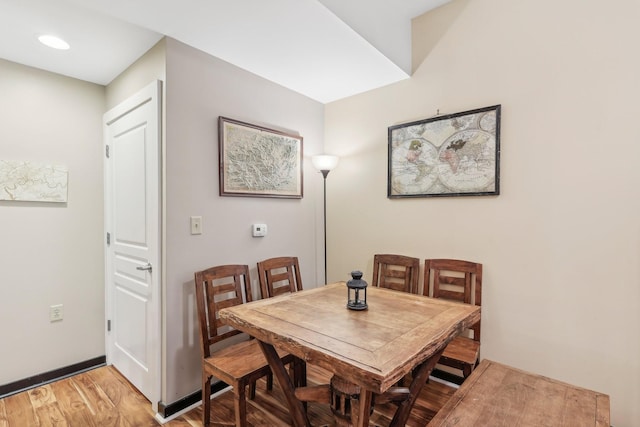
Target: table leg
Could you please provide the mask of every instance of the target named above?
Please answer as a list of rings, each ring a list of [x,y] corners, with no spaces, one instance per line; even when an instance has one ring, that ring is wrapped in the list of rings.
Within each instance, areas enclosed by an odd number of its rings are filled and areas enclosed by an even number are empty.
[[[306,414],[303,403],[295,397],[295,387],[273,345],[263,342],[258,340],[264,354],[287,400],[294,426],[297,427],[312,427]]]
[[[430,373],[433,370],[446,346],[444,346],[430,358],[424,361],[414,372],[414,376],[411,384],[409,388],[409,395],[408,399],[402,402],[399,406],[390,424],[390,427],[403,427],[405,426],[416,400],[422,389],[425,385]]]
[[[337,427],[367,427],[369,424],[369,420],[373,407],[373,401],[372,392],[360,386],[335,375],[331,378],[330,387],[331,399],[330,403],[332,412],[335,418]]]
[[[359,401],[358,414],[358,418],[357,422],[356,427],[368,427],[371,411],[373,395],[371,391],[362,388],[360,394]]]

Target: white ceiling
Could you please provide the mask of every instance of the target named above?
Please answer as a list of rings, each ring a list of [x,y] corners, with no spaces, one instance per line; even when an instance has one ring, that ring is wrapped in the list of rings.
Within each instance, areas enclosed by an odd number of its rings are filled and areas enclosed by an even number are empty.
[[[173,38],[323,103],[329,102],[389,84],[407,78],[411,72],[411,19],[451,0],[102,0],[0,0],[0,58],[103,85],[107,84],[165,35]],[[36,38],[44,33],[58,35],[72,45],[70,50],[58,51],[42,46]]]

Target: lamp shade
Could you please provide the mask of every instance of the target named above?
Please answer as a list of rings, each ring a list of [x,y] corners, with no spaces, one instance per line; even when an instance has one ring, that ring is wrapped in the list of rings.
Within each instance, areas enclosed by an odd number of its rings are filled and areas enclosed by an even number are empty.
[[[337,156],[331,155],[324,154],[320,155],[312,156],[312,163],[315,168],[320,171],[329,171],[333,169],[337,166],[339,159]]]

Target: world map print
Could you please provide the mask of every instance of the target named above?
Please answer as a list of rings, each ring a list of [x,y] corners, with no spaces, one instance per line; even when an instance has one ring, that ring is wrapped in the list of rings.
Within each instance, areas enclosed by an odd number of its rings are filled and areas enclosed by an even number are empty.
[[[388,197],[394,197],[464,195],[498,194],[499,130],[499,106],[422,121],[389,128],[389,180]]]
[[[42,164],[26,161],[0,160],[0,200],[23,201],[56,202],[67,202],[67,190],[68,170],[66,166]]]

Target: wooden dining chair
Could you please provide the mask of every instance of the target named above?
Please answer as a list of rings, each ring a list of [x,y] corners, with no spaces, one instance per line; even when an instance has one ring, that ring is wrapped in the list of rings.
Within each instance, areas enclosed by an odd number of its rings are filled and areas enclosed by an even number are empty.
[[[402,255],[386,254],[374,254],[374,260],[372,286],[376,286],[391,289],[417,294],[418,288],[420,261],[419,259]]]
[[[482,264],[463,260],[445,259],[425,259],[425,266],[423,295],[435,298],[441,298],[480,306],[482,297]],[[481,330],[481,322],[477,321],[471,328],[452,340],[445,349],[438,363],[463,371],[463,379],[469,376],[479,362]]]
[[[196,304],[199,322],[202,360],[202,383],[203,425],[210,425],[211,385],[212,376],[233,387],[235,418],[235,426],[246,427],[246,387],[250,387],[249,398],[255,398],[255,382],[261,378],[267,376],[267,390],[272,388],[271,370],[257,340],[251,339],[230,345],[214,352],[211,351],[211,346],[242,332],[221,323],[217,312],[223,308],[237,305],[252,301],[251,288],[248,265],[224,265],[210,268],[195,273]],[[297,359],[290,355],[278,352],[285,364],[298,363]]]
[[[276,257],[257,262],[257,267],[262,298],[268,298],[287,293],[296,292],[302,290],[302,283],[298,261],[298,257]]]
[[[257,262],[257,266],[260,288],[261,288],[262,298],[269,298],[280,295],[300,291],[303,289],[298,259],[297,257],[276,257]],[[292,367],[296,372],[291,371],[291,376],[296,379],[298,386],[306,386],[306,363],[297,359]]]

